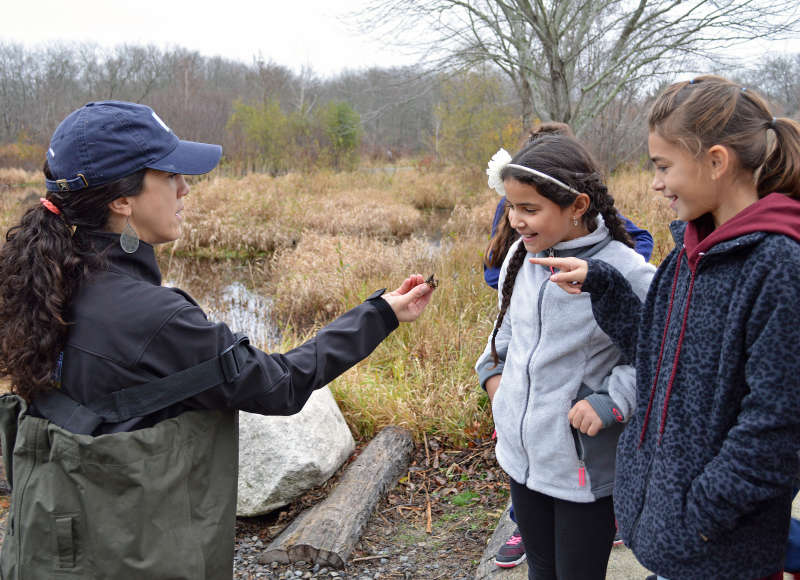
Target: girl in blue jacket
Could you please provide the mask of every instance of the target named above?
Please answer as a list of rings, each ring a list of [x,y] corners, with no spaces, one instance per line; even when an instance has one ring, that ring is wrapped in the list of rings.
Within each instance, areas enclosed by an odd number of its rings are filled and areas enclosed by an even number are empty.
[[[643,298],[655,269],[635,252],[621,219],[589,153],[576,139],[562,135],[543,135],[512,158],[502,149],[490,163],[490,185],[507,196],[510,224],[520,237],[509,249],[500,274],[500,305],[494,330],[476,367],[481,384],[494,393],[492,409],[498,436],[496,452],[498,462],[510,477],[513,504],[529,562],[530,579],[603,580],[615,531],[612,499],[615,447],[622,425],[635,404],[634,372],[593,319],[590,299],[565,295],[548,281],[550,270],[528,263],[527,258],[535,255],[596,256],[622,269]]]
[[[636,365],[638,394],[636,410],[618,445],[618,477],[614,493],[616,513],[623,538],[642,564],[666,579],[738,579],[781,578],[800,446],[800,359],[797,355],[800,302],[800,125],[787,118],[774,118],[763,100],[747,88],[713,75],[671,85],[657,98],[649,117],[649,152],[656,169],[652,187],[669,201],[679,220],[670,226],[677,246],[659,267],[644,303],[615,268],[597,260],[533,260],[561,271],[550,278],[572,294],[590,293],[596,320]]]

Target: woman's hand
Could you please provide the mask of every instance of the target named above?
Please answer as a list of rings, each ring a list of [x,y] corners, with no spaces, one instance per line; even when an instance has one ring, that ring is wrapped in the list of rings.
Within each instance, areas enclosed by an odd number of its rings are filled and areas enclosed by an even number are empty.
[[[568,413],[568,419],[573,427],[590,436],[596,435],[602,427],[602,421],[589,402],[583,400],[576,403]]]
[[[416,274],[410,276],[403,282],[399,288],[391,292],[382,294],[382,298],[388,302],[400,322],[410,322],[416,320],[430,301],[434,289],[429,285],[425,283],[425,279],[422,275]]]
[[[581,294],[581,286],[585,280],[588,272],[588,265],[585,260],[569,257],[571,258],[531,258],[528,260],[532,263],[559,270],[560,271],[550,276],[550,280],[558,285],[567,292],[571,294]]]

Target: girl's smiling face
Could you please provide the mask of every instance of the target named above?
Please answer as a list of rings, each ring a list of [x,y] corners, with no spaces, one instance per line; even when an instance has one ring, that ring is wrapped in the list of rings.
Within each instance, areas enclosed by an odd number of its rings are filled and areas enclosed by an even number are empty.
[[[554,202],[540,194],[534,186],[509,177],[504,182],[509,213],[508,217],[510,226],[519,233],[527,251],[533,253],[543,252],[560,242],[586,235],[588,231],[580,218],[585,210],[579,212],[574,203],[564,209]],[[579,221],[577,227],[573,223],[573,216]]]
[[[655,172],[652,187],[670,201],[670,206],[677,214],[677,218],[682,221],[691,221],[707,213],[715,214],[719,208],[721,200],[717,184],[712,178],[712,161],[707,154],[697,158],[687,149],[677,144],[668,141],[655,132],[650,132],[648,140],[650,157],[655,167]]]

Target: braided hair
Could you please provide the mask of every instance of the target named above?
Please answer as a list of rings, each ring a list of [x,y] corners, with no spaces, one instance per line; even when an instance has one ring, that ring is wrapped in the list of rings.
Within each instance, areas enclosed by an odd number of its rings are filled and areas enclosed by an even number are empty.
[[[508,209],[506,208],[497,226],[496,231],[490,240],[485,253],[484,265],[489,268],[497,268],[501,267],[510,248],[520,235],[510,226],[508,219]],[[528,146],[544,135],[566,135],[574,138],[574,134],[568,124],[557,122],[545,122],[530,131],[524,146]]]
[[[558,180],[575,190],[587,194],[591,203],[580,219],[590,232],[596,229],[597,215],[601,215],[613,239],[633,248],[633,243],[614,204],[614,200],[608,191],[594,159],[585,147],[572,136],[560,134],[540,135],[512,158],[511,163],[534,169]],[[503,180],[512,179],[533,186],[539,194],[553,202],[563,209],[573,204],[577,198],[576,194],[556,184],[520,169],[506,166],[501,173]],[[501,291],[501,305],[491,339],[491,352],[496,366],[499,362],[495,341],[510,302],[516,278],[527,252],[523,244],[519,244],[508,265],[504,282]]]

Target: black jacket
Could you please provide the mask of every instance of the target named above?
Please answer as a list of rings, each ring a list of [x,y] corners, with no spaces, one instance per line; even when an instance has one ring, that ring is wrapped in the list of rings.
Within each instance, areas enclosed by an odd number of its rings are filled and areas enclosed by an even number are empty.
[[[174,373],[215,357],[235,342],[234,335],[225,324],[208,321],[203,311],[188,294],[178,289],[161,286],[161,276],[152,246],[142,243],[134,254],[126,254],[119,248],[119,235],[99,232],[86,233],[78,231],[77,235],[88,236],[105,260],[105,267],[91,275],[72,302],[67,319],[71,325],[64,351],[61,379],[63,392],[84,405],[116,390],[131,388]],[[349,311],[322,329],[310,340],[285,354],[268,354],[249,346],[239,377],[234,382],[222,384],[156,413],[115,424],[104,423],[92,435],[133,430],[151,426],[164,419],[176,416],[188,409],[235,409],[262,414],[289,415],[299,411],[314,390],[323,386],[364,358],[399,324],[387,301],[375,296]]]

